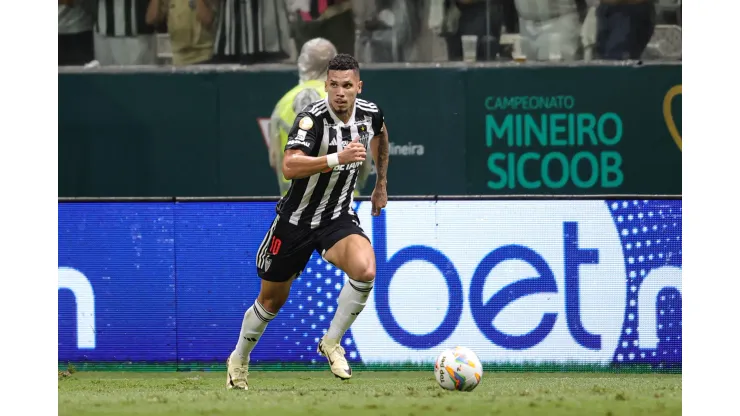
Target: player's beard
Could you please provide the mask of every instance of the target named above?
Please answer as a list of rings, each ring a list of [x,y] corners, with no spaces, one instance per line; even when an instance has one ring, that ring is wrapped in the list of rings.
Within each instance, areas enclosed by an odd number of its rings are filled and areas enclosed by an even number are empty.
[[[345,104],[343,109],[339,109],[335,107],[336,103],[331,102],[331,106],[334,113],[338,116],[345,116],[349,115],[351,107],[352,108],[355,102],[348,100]]]

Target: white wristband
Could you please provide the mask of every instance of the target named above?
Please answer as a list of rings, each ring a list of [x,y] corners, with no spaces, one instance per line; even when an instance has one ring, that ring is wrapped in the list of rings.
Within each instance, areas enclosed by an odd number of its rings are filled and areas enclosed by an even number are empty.
[[[332,168],[338,165],[339,165],[339,160],[338,155],[337,153],[334,153],[326,155],[328,167]]]

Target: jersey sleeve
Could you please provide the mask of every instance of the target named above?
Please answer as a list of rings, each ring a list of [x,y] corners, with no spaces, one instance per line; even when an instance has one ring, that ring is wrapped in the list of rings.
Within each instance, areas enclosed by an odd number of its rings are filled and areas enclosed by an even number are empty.
[[[377,135],[384,133],[383,125],[384,127],[384,115],[382,110],[378,106],[378,111],[373,114],[372,126],[374,134]]]
[[[286,145],[284,150],[295,149],[299,149],[303,151],[307,154],[311,154],[316,144],[318,133],[318,126],[312,115],[307,112],[300,112],[297,116],[289,133]]]

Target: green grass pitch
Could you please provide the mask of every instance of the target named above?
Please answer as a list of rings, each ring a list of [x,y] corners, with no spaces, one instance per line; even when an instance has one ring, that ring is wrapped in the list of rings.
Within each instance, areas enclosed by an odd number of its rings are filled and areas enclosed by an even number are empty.
[[[480,385],[472,392],[449,392],[441,389],[434,380],[431,371],[356,371],[350,381],[340,381],[327,371],[251,371],[249,391],[226,391],[225,386],[225,373],[220,371],[155,372],[81,371],[58,379],[58,405],[59,415],[270,415],[306,415],[339,416],[387,415],[422,416],[445,415],[680,415],[682,410],[682,380],[680,374],[639,374],[579,372],[490,372],[485,374]]]

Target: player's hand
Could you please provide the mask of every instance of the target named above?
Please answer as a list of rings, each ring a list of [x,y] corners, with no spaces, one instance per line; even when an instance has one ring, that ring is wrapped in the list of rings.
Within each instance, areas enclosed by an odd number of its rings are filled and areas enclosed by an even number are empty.
[[[386,207],[387,203],[387,193],[385,184],[376,183],[376,185],[371,196],[372,210],[371,212],[372,216],[379,216],[382,209]]]
[[[355,162],[360,162],[365,160],[367,152],[364,146],[358,141],[360,137],[356,137],[353,141],[348,144],[338,155],[339,163],[343,165]]]

